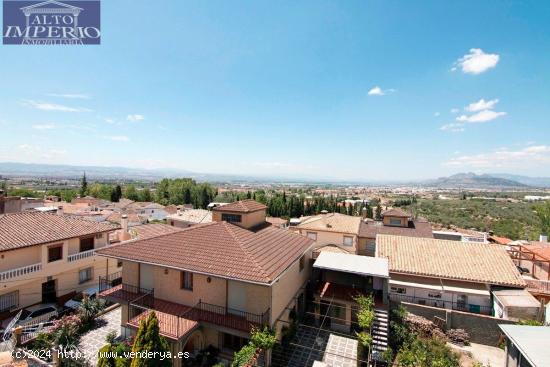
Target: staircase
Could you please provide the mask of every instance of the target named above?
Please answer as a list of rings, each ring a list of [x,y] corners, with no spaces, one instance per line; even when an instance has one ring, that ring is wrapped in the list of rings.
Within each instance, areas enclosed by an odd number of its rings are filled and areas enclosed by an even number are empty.
[[[388,338],[389,326],[388,311],[384,309],[375,308],[375,318],[373,322],[371,333],[373,339],[372,344],[372,358],[375,360],[379,360],[382,353],[388,349]]]

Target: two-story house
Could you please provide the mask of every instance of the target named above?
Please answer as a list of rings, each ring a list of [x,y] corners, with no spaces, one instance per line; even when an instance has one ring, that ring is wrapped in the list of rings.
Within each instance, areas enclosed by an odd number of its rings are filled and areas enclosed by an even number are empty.
[[[229,360],[233,352],[246,343],[252,326],[268,325],[280,329],[279,320],[288,321],[290,309],[294,307],[304,307],[303,286],[309,278],[311,251],[314,241],[286,230],[274,227],[265,221],[266,206],[251,200],[246,200],[213,209],[213,223],[200,224],[171,233],[146,239],[130,241],[100,250],[99,255],[123,262],[122,283],[113,287],[109,280],[100,280],[101,296],[122,304],[121,326],[123,335],[131,336],[139,325],[140,320],[154,310],[158,318],[161,334],[169,340],[173,354],[182,351],[196,351],[211,345],[221,350]],[[181,360],[175,359],[173,365],[180,365]]]
[[[39,303],[55,302],[93,285],[99,275],[116,271],[118,262],[95,256],[95,250],[109,245],[109,233],[119,228],[105,223],[99,223],[65,216],[59,213],[24,212],[0,215],[0,312],[7,317],[11,311]]]

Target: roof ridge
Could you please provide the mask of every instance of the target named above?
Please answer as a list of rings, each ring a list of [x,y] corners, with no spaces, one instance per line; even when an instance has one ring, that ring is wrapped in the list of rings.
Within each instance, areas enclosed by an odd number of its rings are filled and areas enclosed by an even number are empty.
[[[244,231],[249,232],[251,238],[256,237],[256,233],[247,230],[227,222],[223,222],[224,226],[229,233],[232,237],[239,245],[239,246],[243,251],[248,258],[252,261],[261,272],[263,276],[267,279],[269,279],[269,276],[264,268],[256,261],[255,257],[251,255],[248,249],[243,245],[243,241],[239,238],[238,238],[234,232],[232,227],[240,229]]]

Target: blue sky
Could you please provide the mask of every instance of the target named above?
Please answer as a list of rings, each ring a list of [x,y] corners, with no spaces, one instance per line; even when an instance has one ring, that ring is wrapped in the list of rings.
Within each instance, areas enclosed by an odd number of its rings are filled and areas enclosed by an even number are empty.
[[[200,172],[296,177],[374,180],[431,178],[466,171],[550,175],[550,2],[538,1],[196,1],[102,1],[102,44],[98,46],[0,46],[0,161],[185,169]]]

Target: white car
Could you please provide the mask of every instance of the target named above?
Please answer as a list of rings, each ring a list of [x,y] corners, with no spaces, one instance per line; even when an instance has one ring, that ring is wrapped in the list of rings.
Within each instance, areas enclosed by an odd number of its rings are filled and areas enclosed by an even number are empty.
[[[52,303],[45,304],[40,304],[28,307],[20,311],[21,313],[18,320],[13,325],[13,327],[30,325],[44,323],[48,322],[55,318],[59,316],[58,308],[56,304]],[[3,320],[0,331],[3,332],[5,328],[9,325],[13,318]]]
[[[80,293],[78,293],[71,299],[67,301],[64,305],[64,307],[70,309],[75,310],[79,309],[80,306],[85,295],[92,299],[96,298],[99,291],[99,286],[94,286],[84,290]]]

